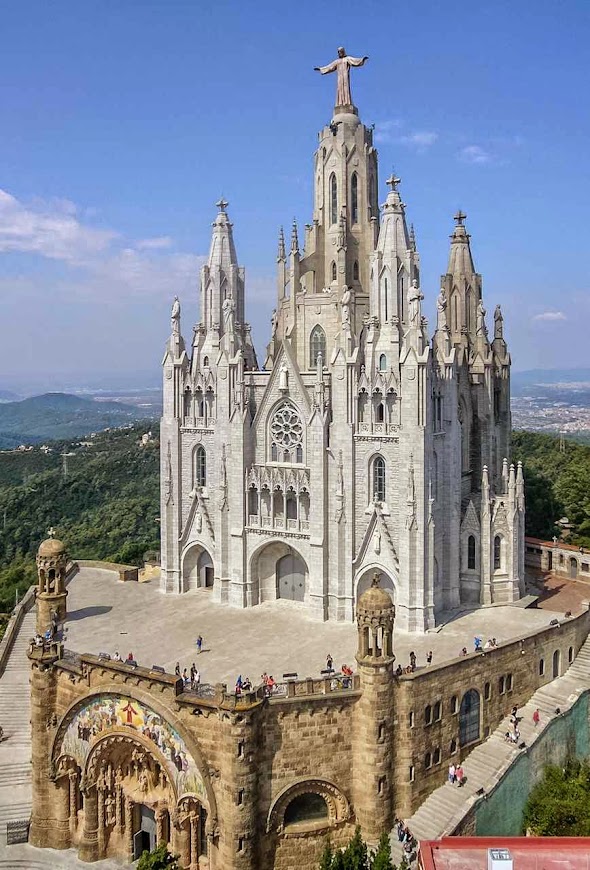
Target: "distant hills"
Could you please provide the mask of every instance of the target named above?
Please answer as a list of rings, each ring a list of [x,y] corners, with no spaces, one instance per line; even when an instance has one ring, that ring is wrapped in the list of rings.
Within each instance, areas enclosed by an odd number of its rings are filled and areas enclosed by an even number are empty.
[[[11,449],[23,444],[37,444],[47,440],[76,438],[109,428],[124,426],[153,415],[150,410],[119,402],[88,399],[64,393],[48,393],[18,401],[0,402],[0,449]]]

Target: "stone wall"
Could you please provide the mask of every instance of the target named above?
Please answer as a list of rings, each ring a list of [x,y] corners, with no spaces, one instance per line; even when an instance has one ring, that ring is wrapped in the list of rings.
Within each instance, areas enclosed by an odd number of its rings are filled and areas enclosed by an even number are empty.
[[[456,764],[479,742],[487,737],[514,705],[522,706],[537,689],[553,680],[553,655],[559,653],[559,676],[564,672],[586,638],[590,625],[590,616],[587,611],[578,618],[562,621],[558,625],[525,636],[520,640],[500,644],[497,648],[468,655],[450,662],[396,678],[396,714],[395,756],[396,812],[401,818],[410,816],[430,793],[445,781],[451,761]],[[474,688],[480,695],[480,719],[479,738],[461,748],[459,730],[460,706],[464,693]],[[431,713],[428,723],[425,714],[428,706]],[[426,767],[428,753],[430,753],[430,765]],[[414,778],[411,782],[411,766]]]

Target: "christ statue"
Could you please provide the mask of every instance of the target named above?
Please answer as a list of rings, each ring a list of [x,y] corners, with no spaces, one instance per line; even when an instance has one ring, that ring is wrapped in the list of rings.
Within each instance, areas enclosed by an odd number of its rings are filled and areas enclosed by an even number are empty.
[[[353,105],[350,88],[350,66],[359,67],[364,65],[369,56],[358,58],[346,55],[344,47],[338,47],[338,58],[324,67],[315,67],[322,75],[336,71],[337,73],[337,89],[335,107],[348,107]]]

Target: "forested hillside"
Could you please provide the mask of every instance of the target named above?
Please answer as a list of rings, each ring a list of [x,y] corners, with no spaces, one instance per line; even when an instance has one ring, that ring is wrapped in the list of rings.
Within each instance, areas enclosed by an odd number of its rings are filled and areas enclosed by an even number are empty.
[[[558,532],[553,524],[565,515],[574,525],[572,543],[590,547],[590,447],[567,439],[563,453],[559,448],[559,438],[543,434],[520,431],[515,431],[512,436],[513,450],[513,461],[522,460],[524,469],[526,489],[526,530],[529,535],[549,539]]]
[[[141,565],[144,551],[159,549],[159,443],[156,439],[140,446],[141,435],[151,427],[143,424],[126,429],[100,433],[85,447],[73,442],[51,442],[52,453],[45,454],[38,448],[25,452],[0,452],[0,612],[10,609],[14,604],[16,588],[21,595],[35,578],[34,555],[51,525],[67,544],[69,552],[79,558],[99,558]],[[71,454],[67,458],[67,474],[63,473],[63,452]]]
[[[25,452],[15,451],[0,453],[0,611],[9,610],[14,603],[16,587],[21,595],[35,578],[34,556],[39,543],[52,525],[58,536],[64,539],[71,554],[79,558],[99,558],[141,565],[145,551],[159,549],[159,443],[156,438],[141,447],[141,436],[150,426],[142,424],[126,429],[100,433],[85,447],[70,441],[51,442],[51,452],[46,454],[38,448]],[[556,531],[554,522],[564,515],[575,524],[574,542],[590,547],[590,447],[567,440],[565,452],[560,452],[558,439],[550,436],[516,431],[513,435],[513,459],[523,461],[525,471],[528,534],[550,539]],[[65,475],[61,453],[67,453],[67,471]]]

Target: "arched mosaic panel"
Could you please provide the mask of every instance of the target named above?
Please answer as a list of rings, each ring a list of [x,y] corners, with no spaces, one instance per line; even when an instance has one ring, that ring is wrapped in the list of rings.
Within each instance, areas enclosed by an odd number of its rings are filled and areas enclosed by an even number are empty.
[[[66,727],[58,755],[69,755],[76,760],[82,770],[95,743],[110,733],[119,734],[141,735],[148,744],[152,744],[164,757],[177,794],[192,793],[207,801],[205,784],[196,764],[185,743],[174,727],[157,713],[136,699],[116,694],[95,695],[77,710]]]

